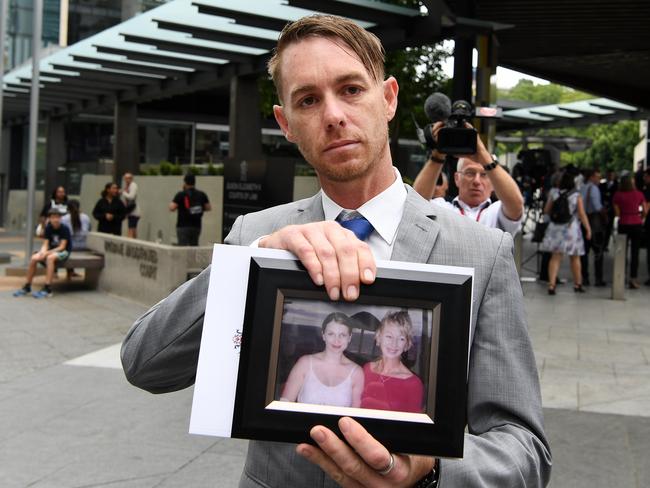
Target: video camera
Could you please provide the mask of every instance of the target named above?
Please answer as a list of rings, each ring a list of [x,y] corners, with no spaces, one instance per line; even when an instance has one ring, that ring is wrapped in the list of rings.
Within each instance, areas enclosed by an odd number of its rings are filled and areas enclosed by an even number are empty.
[[[417,137],[421,143],[430,149],[436,149],[444,154],[459,155],[474,154],[477,149],[476,145],[477,133],[475,129],[465,127],[465,122],[469,123],[472,118],[499,118],[503,115],[501,108],[491,107],[474,107],[469,103],[463,100],[459,100],[452,103],[448,97],[441,93],[434,93],[425,100],[424,109],[427,118],[433,122],[422,129],[416,124]],[[433,123],[442,121],[446,124],[438,133],[437,143],[433,138],[431,131]]]

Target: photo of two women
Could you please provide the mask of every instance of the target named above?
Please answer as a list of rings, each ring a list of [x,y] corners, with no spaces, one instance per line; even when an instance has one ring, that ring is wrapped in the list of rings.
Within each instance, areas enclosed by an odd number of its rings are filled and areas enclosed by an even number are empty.
[[[291,298],[284,301],[278,359],[277,378],[274,398],[280,401],[403,412],[420,413],[426,412],[433,314],[432,309],[332,302],[295,298]]]

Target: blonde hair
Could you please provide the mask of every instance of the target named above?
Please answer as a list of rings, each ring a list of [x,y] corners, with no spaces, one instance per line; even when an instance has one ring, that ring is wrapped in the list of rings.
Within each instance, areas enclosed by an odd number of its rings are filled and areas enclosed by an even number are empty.
[[[405,309],[397,312],[389,312],[383,317],[379,326],[375,332],[375,340],[377,341],[386,326],[390,324],[398,326],[406,337],[407,343],[404,351],[408,351],[413,345],[413,325],[409,314]]]
[[[268,71],[275,85],[278,95],[281,100],[281,87],[282,79],[280,67],[282,54],[288,46],[310,37],[319,37],[339,40],[346,44],[359,58],[373,80],[378,83],[384,80],[384,70],[385,52],[378,37],[367,31],[347,18],[330,15],[317,14],[308,16],[287,24],[280,33],[277,45],[267,65]]]

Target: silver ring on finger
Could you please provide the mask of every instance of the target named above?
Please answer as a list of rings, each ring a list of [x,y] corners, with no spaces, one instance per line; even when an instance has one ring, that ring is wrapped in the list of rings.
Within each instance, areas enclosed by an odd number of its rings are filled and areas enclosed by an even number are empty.
[[[384,476],[388,475],[393,469],[395,466],[395,461],[394,457],[392,453],[389,453],[390,457],[389,463],[388,464],[386,468],[380,470],[376,470],[376,471],[379,475]]]

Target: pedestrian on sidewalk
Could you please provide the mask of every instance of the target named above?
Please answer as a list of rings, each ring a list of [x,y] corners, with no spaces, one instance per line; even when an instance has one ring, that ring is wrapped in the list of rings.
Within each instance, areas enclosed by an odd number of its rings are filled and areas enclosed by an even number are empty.
[[[557,282],[557,276],[562,259],[565,254],[569,255],[574,284],[574,292],[583,293],[581,265],[580,257],[585,253],[583,237],[580,227],[580,221],[586,230],[585,235],[587,239],[591,239],[591,228],[585,212],[581,196],[579,192],[575,190],[575,184],[574,177],[569,171],[565,171],[561,178],[559,188],[552,188],[544,209],[544,213],[551,216],[551,220],[539,249],[552,253],[548,266],[549,281],[548,286],[548,295],[554,295]],[[568,207],[568,220],[553,215],[558,211],[554,208],[560,199],[565,199]]]
[[[630,248],[630,262],[628,278],[628,286],[632,289],[638,289],[640,285],[637,279],[638,275],[639,254],[642,238],[643,222],[648,212],[648,206],[644,198],[643,193],[636,189],[632,176],[628,174],[621,177],[619,189],[614,195],[613,199],[613,203],[616,216],[619,217],[618,232],[627,235]]]
[[[600,287],[606,286],[603,276],[603,270],[604,254],[606,245],[605,238],[607,230],[607,210],[604,208],[599,186],[601,175],[599,168],[594,168],[584,172],[585,182],[580,191],[583,201],[585,210],[590,224],[591,232],[591,239],[586,239],[586,229],[582,227],[583,238],[585,245],[585,253],[581,258],[583,285],[590,286],[589,269],[589,256],[591,251],[594,256],[594,264],[595,286]]]
[[[646,251],[646,255],[648,278],[644,283],[646,286],[650,286],[650,166],[645,170],[643,178],[644,184],[643,193],[647,210],[645,219],[644,230]]]
[[[102,232],[121,236],[122,222],[126,215],[126,209],[123,202],[119,197],[119,186],[115,183],[108,182],[105,186],[100,198],[96,204],[92,213],[94,218],[98,221],[98,232]]]
[[[132,173],[127,172],[123,176],[124,185],[121,194],[126,209],[127,217],[127,236],[130,238],[137,239],[137,228],[138,222],[141,216],[139,207],[137,203],[137,198],[138,186],[135,182]]]
[[[169,205],[169,211],[178,211],[177,226],[176,225],[178,246],[198,246],[199,239],[201,231],[202,219],[204,212],[211,210],[211,205],[207,196],[204,192],[195,188],[195,175],[187,173],[184,178],[183,190],[177,193]]]
[[[60,211],[54,207],[49,210],[48,217],[49,221],[45,229],[45,240],[40,250],[36,253],[32,255],[28,269],[25,286],[13,293],[14,297],[24,296],[30,293],[33,278],[35,274],[37,265],[40,263],[46,265],[46,279],[45,284],[42,290],[32,293],[33,298],[47,298],[52,296],[51,286],[55,273],[57,264],[65,262],[68,258],[71,250],[71,237],[70,232],[67,227],[62,224]]]

